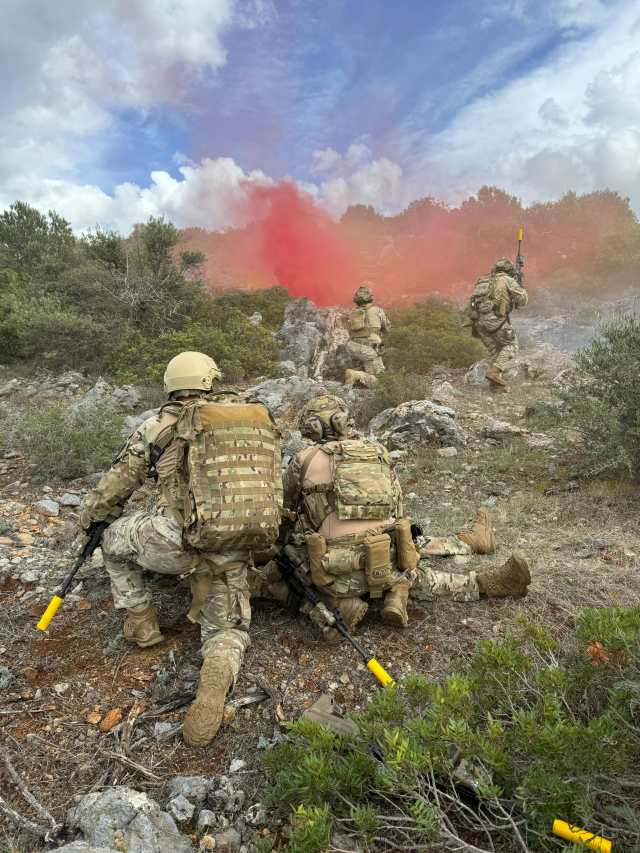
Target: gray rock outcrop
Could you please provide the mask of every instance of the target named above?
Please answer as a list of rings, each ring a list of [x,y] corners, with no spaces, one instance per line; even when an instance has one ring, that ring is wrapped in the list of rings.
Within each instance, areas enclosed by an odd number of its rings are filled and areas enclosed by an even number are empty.
[[[308,377],[314,360],[325,344],[325,323],[315,304],[306,297],[302,297],[288,304],[284,311],[284,324],[275,336],[276,341],[284,346],[278,358],[282,362],[292,361],[295,365],[298,375],[304,378]]]
[[[82,853],[86,850],[93,852],[94,848],[110,851],[125,851],[129,853],[190,853],[192,847],[188,839],[181,835],[173,819],[145,794],[123,786],[85,795],[79,804],[68,812],[67,823],[70,831],[77,834],[73,844],[61,849],[68,853]]]
[[[125,423],[122,432],[123,437],[129,438],[137,428],[149,418],[158,414],[159,408],[147,410],[139,415],[130,415],[125,418]]]
[[[406,402],[397,407],[384,410],[371,421],[370,428],[372,434],[383,443],[390,439],[395,444],[402,447],[417,444],[434,443],[449,447],[464,440],[455,420],[455,412],[446,406],[439,406],[428,400]]]
[[[132,385],[124,385],[114,388],[100,377],[92,388],[69,408],[73,411],[79,411],[100,406],[105,406],[117,412],[129,412],[139,407],[142,400],[140,389]]]
[[[298,410],[321,389],[329,393],[336,393],[350,405],[355,407],[357,403],[356,391],[350,386],[333,386],[298,376],[293,376],[285,378],[267,380],[248,390],[251,394],[267,406],[274,417],[280,417],[289,409]]]

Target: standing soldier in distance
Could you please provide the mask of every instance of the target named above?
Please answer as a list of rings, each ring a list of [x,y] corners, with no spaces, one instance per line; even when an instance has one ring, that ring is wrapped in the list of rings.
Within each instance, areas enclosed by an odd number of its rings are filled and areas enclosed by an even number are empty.
[[[345,375],[345,385],[359,385],[372,390],[378,385],[377,375],[385,369],[381,355],[383,344],[382,337],[386,335],[391,325],[383,309],[373,305],[373,291],[366,283],[357,289],[353,300],[357,307],[351,312],[349,320],[349,341],[346,346],[350,356],[362,366],[364,370],[347,369]]]
[[[468,313],[473,335],[481,340],[489,352],[490,367],[485,376],[489,383],[491,392],[507,392],[507,385],[501,375],[510,360],[514,358],[518,350],[518,343],[515,331],[510,322],[511,310],[523,307],[527,304],[528,297],[524,284],[524,276],[520,269],[517,274],[515,265],[507,258],[501,258],[493,267],[490,274],[479,279],[470,302]]]
[[[225,698],[236,679],[248,645],[251,614],[246,570],[252,549],[267,549],[277,537],[282,497],[279,435],[267,409],[249,396],[220,388],[221,372],[209,355],[185,351],[171,360],[164,375],[164,389],[169,395],[159,414],[146,420],[128,440],[111,469],[84,499],[79,522],[85,531],[92,522],[105,519],[117,503],[124,502],[144,481],[155,466],[162,494],[155,509],[120,516],[104,533],[102,549],[116,608],[125,609],[124,637],[144,648],[163,641],[150,592],[143,583],[143,570],[189,578],[193,597],[188,619],[201,625],[203,663],[197,695],[185,718],[183,734],[187,746],[204,747],[216,735],[222,719]]]

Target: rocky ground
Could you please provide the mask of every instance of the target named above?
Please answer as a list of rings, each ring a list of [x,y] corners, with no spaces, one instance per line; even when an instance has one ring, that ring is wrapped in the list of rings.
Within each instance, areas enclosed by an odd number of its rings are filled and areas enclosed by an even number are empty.
[[[200,662],[198,629],[185,620],[189,592],[173,578],[159,575],[150,580],[166,641],[146,651],[127,645],[122,635],[122,615],[114,610],[100,552],[80,572],[75,586],[46,634],[34,626],[72,562],[68,550],[79,503],[100,473],[74,481],[44,480],[27,458],[8,450],[0,468],[0,598],[4,615],[0,628],[0,711],[2,750],[23,783],[64,830],[51,845],[5,821],[0,827],[6,851],[55,849],[61,841],[67,853],[154,852],[198,850],[248,851],[255,833],[276,836],[289,817],[275,809],[266,814],[258,804],[268,782],[261,758],[266,748],[286,736],[286,724],[325,691],[347,710],[363,708],[379,686],[350,648],[328,648],[308,619],[292,620],[277,603],[259,600],[253,604],[252,643],[220,734],[205,751],[187,750],[180,737],[181,723],[197,681]],[[409,602],[410,629],[396,632],[379,623],[379,602],[373,602],[356,635],[397,680],[413,668],[439,680],[454,671],[458,662],[472,655],[479,640],[503,640],[522,613],[559,637],[570,628],[580,605],[637,604],[640,594],[636,555],[640,553],[638,490],[616,480],[582,480],[574,467],[576,453],[563,435],[531,432],[527,415],[537,401],[548,400],[571,368],[570,355],[550,342],[530,340],[510,370],[511,394],[489,395],[482,363],[467,371],[436,370],[426,400],[379,413],[364,430],[391,444],[405,495],[405,510],[432,534],[454,533],[472,521],[480,504],[491,508],[499,552],[493,557],[456,557],[440,566],[457,571],[498,567],[516,546],[526,549],[534,578],[527,599],[482,601],[474,604]],[[270,406],[284,431],[284,462],[306,443],[294,429],[300,407],[320,386],[342,394],[356,410],[368,411],[369,394],[321,380],[343,343],[339,312],[317,312],[301,299],[289,312],[304,315],[307,337],[283,329],[284,378],[259,382],[253,391]],[[7,408],[34,405],[52,399],[77,408],[100,399],[129,414],[125,430],[133,429],[153,401],[139,389],[88,383],[79,373],[30,381],[6,373],[0,396]],[[40,824],[44,821],[4,773],[0,795],[21,813]],[[150,505],[155,497],[152,481],[131,499],[134,506]]]

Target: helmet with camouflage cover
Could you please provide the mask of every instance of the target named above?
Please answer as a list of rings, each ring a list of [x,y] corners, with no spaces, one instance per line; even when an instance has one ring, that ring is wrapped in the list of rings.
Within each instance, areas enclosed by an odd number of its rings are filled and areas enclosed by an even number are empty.
[[[164,391],[169,394],[181,391],[198,392],[206,392],[211,390],[212,381],[222,379],[222,374],[212,358],[202,353],[196,352],[182,352],[171,360],[167,366],[164,376]]]
[[[316,395],[303,406],[299,421],[299,429],[304,436],[316,441],[326,438],[337,438],[349,435],[355,425],[349,409],[345,402],[338,396],[328,394],[323,391],[318,391]]]
[[[513,263],[508,259],[504,257],[498,260],[492,269],[491,273],[505,273],[511,276],[515,273],[515,267]]]
[[[354,296],[353,302],[358,305],[362,305],[374,302],[373,292],[370,286],[366,282],[363,285],[359,287]]]

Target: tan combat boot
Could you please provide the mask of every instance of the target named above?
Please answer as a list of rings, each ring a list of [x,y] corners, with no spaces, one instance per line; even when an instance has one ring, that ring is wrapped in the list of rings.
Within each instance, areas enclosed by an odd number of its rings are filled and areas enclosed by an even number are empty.
[[[143,648],[149,647],[162,641],[165,637],[161,634],[153,605],[148,602],[143,609],[137,608],[126,608],[127,618],[124,624],[123,631],[125,638]]]
[[[475,521],[469,530],[457,534],[459,539],[468,545],[471,549],[473,553],[484,554],[495,554],[495,542],[490,515],[486,509],[480,508],[477,513]]]
[[[346,385],[353,386],[355,382],[354,370],[348,368],[345,372],[345,377],[344,384]]]
[[[501,375],[502,371],[494,364],[487,372],[485,375],[485,379],[487,379],[491,384],[499,387],[500,388],[507,388],[507,384],[503,379]]]
[[[356,626],[362,619],[368,610],[368,604],[357,597],[346,599],[333,599],[332,597],[327,599],[332,607],[337,608],[346,626],[349,633],[353,633]],[[343,641],[343,637],[337,629],[328,627],[323,631],[323,635],[327,643],[331,645],[338,645]]]
[[[214,652],[206,657],[202,666],[197,694],[195,699],[185,716],[183,728],[183,740],[189,746],[195,748],[203,748],[212,740],[218,731],[222,721],[225,701],[229,689],[233,683],[234,677],[230,662],[226,656],[219,652]]]
[[[410,583],[409,579],[403,579],[394,585],[388,592],[385,598],[381,611],[382,622],[387,625],[405,628],[408,626],[407,606]]]
[[[481,594],[491,597],[525,597],[527,593],[527,588],[531,581],[531,577],[527,560],[525,554],[522,550],[516,550],[505,564],[495,571],[478,573],[476,578]]]

